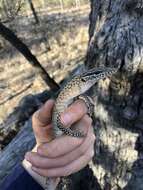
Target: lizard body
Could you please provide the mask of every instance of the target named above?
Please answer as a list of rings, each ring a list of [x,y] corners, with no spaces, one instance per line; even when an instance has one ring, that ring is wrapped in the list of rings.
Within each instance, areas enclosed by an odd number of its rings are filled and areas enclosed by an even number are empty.
[[[59,94],[56,100],[56,101],[53,112],[52,119],[53,124],[54,128],[54,132],[55,136],[60,136],[63,134],[69,135],[75,137],[82,137],[85,135],[79,131],[76,131],[66,127],[66,129],[63,125],[60,120],[60,115],[68,106],[73,100],[74,98],[79,96],[79,95],[83,94],[91,88],[98,80],[103,79],[107,77],[109,77],[113,74],[117,72],[118,68],[104,68],[106,69],[100,68],[102,69],[93,69],[86,71],[86,72],[74,77],[71,81],[67,83],[63,89]]]

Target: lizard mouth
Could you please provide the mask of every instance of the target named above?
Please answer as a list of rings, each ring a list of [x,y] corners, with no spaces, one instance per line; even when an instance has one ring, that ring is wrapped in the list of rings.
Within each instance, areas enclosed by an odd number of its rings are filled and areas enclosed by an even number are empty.
[[[88,77],[102,74],[102,73],[106,74],[104,73],[110,73],[110,70],[112,72],[113,71],[112,68],[99,68],[96,70],[97,69],[93,69],[89,70],[82,74],[82,77]]]
[[[83,76],[83,77],[95,75],[101,74],[102,73],[106,71],[102,69],[100,71],[98,68],[97,72],[95,69],[90,69],[92,70],[87,71],[81,75]]]

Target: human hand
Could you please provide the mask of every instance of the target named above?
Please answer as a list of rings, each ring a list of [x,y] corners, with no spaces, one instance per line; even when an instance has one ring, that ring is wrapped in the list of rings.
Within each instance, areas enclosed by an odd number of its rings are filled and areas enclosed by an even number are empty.
[[[87,136],[83,138],[77,138],[64,135],[53,140],[51,117],[52,110],[54,103],[52,100],[49,100],[39,111],[35,112],[32,118],[33,128],[34,133],[36,138],[36,141],[38,145],[37,152],[31,152],[27,153],[25,157],[32,165],[32,170],[37,173],[43,176],[50,177],[68,176],[73,173],[78,171],[87,165],[92,158],[94,154],[94,145],[95,137],[93,131],[91,118],[87,114],[87,109],[85,104],[82,100],[78,100],[75,102],[68,108],[65,111],[61,116],[61,121],[65,127],[70,126],[82,129]]]

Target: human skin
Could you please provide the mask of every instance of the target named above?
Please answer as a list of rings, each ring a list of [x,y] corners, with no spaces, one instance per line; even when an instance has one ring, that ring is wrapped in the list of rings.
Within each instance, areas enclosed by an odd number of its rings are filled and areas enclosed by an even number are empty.
[[[36,148],[32,151],[25,154],[25,159],[32,164],[31,170],[35,172],[41,176],[50,177],[56,177],[67,176],[80,170],[86,166],[92,158],[94,154],[94,148],[95,136],[93,130],[92,124],[92,120],[87,114],[87,108],[85,104],[82,100],[78,100],[68,107],[65,112],[61,114],[61,121],[65,127],[75,127],[79,129],[77,130],[81,130],[87,135],[83,138],[79,138],[63,135],[53,140],[53,133],[51,120],[53,105],[54,107],[54,100],[48,100],[41,109],[34,113],[32,119],[32,125],[36,140]]]

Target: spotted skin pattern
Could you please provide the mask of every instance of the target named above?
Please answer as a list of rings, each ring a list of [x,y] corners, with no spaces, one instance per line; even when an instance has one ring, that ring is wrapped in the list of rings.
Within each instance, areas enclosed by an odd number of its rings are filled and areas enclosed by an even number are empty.
[[[85,136],[82,132],[74,130],[68,127],[64,127],[62,123],[61,124],[60,116],[69,105],[73,102],[74,98],[78,98],[81,94],[83,94],[91,88],[98,80],[103,79],[107,77],[111,77],[112,75],[118,71],[118,68],[103,68],[99,69],[92,69],[80,75],[76,76],[69,82],[68,82],[58,96],[56,100],[56,101],[53,112],[52,119],[54,130],[55,137],[60,136],[63,134],[75,137],[83,137]],[[92,104],[92,101],[91,103],[89,97],[87,102],[85,95],[84,98],[81,98],[86,104],[88,108],[90,108]],[[93,109],[88,109],[88,111],[90,110],[90,112],[94,110]]]
[[[68,135],[74,137],[83,137],[86,135],[82,133],[82,132],[74,130],[73,130],[69,127],[64,127],[61,121],[60,116],[68,106],[72,103],[75,98],[77,99],[78,98],[83,100],[87,106],[88,110],[88,114],[91,115],[93,111],[93,103],[90,98],[91,97],[87,97],[84,95],[83,94],[91,88],[98,80],[103,79],[110,76],[118,71],[118,68],[102,68],[100,69],[92,69],[80,75],[74,77],[71,81],[67,83],[63,89],[61,91],[56,100],[55,105],[53,110],[52,119],[53,126],[54,132],[55,137],[61,136],[63,134]],[[53,179],[47,177],[46,180],[45,186],[45,190],[55,190],[55,185],[54,187]]]

